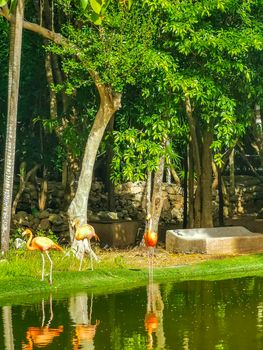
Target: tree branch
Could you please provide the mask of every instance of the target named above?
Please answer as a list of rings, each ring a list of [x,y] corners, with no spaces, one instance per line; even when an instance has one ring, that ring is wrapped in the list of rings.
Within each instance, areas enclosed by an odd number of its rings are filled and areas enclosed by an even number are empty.
[[[68,41],[65,37],[60,34],[47,29],[37,24],[24,20],[23,23],[23,28],[29,30],[38,34],[45,38],[54,42],[57,44],[62,45],[69,45]],[[14,23],[15,20],[14,15],[11,14],[9,9],[7,5],[6,5],[0,8],[0,15],[10,22]]]

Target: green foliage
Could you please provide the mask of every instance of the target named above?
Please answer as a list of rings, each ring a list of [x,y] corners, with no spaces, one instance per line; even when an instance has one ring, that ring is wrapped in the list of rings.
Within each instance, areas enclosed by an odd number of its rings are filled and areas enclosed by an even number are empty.
[[[54,241],[56,243],[58,243],[58,236],[50,229],[47,230],[39,229],[36,232],[36,236],[47,237]],[[23,227],[17,227],[12,233],[11,240],[13,241],[17,238],[23,239],[22,238],[22,232],[26,229]],[[25,250],[25,247],[24,248]]]
[[[0,0],[0,7],[2,7],[8,3],[8,0]]]
[[[160,157],[165,156],[167,165],[177,166],[180,158],[176,150],[176,142],[172,141],[179,135],[183,128],[178,123],[177,116],[167,118],[163,118],[158,115],[151,115],[142,117],[143,123],[141,125],[142,129],[131,128],[121,131],[116,131],[113,133],[114,147],[113,146],[114,155],[112,163],[112,173],[111,177],[112,181],[116,183],[130,181],[138,181],[145,180],[148,172],[157,170],[158,164]],[[167,140],[169,140],[169,146],[165,145]]]
[[[161,16],[159,43],[162,51],[170,54],[176,63],[176,69],[164,77],[164,86],[171,89],[173,93],[179,95],[182,104],[184,105],[185,97],[189,95],[194,112],[193,115],[201,129],[206,128],[214,131],[214,137],[213,148],[216,153],[215,161],[219,164],[222,160],[221,153],[225,148],[232,147],[236,141],[245,131],[248,124],[248,109],[253,98],[257,93],[253,86],[256,78],[255,69],[255,64],[251,65],[251,58],[263,51],[262,1],[239,1],[231,0],[209,1],[159,1],[147,0],[143,3],[148,6],[153,16]]]
[[[20,114],[18,133],[18,158],[47,163],[45,158],[53,158],[49,163],[54,164],[60,170],[62,162],[69,155],[81,159],[86,138],[98,107],[98,98],[95,93],[90,72],[98,73],[102,83],[109,85],[115,91],[123,92],[123,109],[117,115],[114,134],[106,142],[114,143],[113,178],[115,182],[144,179],[147,171],[156,169],[158,157],[165,155],[167,164],[177,165],[189,133],[185,111],[185,99],[189,96],[193,109],[193,116],[200,129],[212,130],[214,135],[213,148],[216,164],[222,164],[222,154],[226,148],[232,147],[240,136],[244,134],[250,121],[250,108],[255,102],[262,103],[263,91],[262,79],[263,21],[262,0],[253,1],[233,0],[182,1],[162,0],[145,0],[138,2],[111,0],[81,0],[79,7],[70,0],[58,0],[55,5],[55,27],[68,39],[68,45],[60,46],[51,43],[46,49],[60,56],[65,83],[58,82],[52,87],[58,95],[63,92],[70,96],[72,104],[66,113],[61,113],[54,119],[49,119],[49,107],[44,97],[48,95],[44,74],[42,42],[25,33],[22,68]],[[7,91],[8,25],[0,17],[0,32],[3,39],[0,44],[1,77],[0,90],[0,144],[3,145]],[[39,126],[49,132],[44,143],[48,148],[40,152]],[[166,140],[170,143],[170,147],[163,147]],[[54,131],[60,135],[58,139],[54,137]],[[32,116],[38,123],[31,124]]]
[[[36,231],[36,236],[45,237],[46,237],[50,239],[56,243],[58,243],[58,238],[56,234],[50,229],[46,230],[40,229]]]
[[[143,76],[148,70],[148,58],[151,53],[150,49],[154,33],[157,29],[154,22],[150,16],[141,16],[142,9],[139,5],[131,7],[131,11],[127,12],[123,6],[117,6],[117,4],[111,4],[108,8],[106,16],[99,29],[94,26],[89,14],[83,15],[79,13],[81,26],[78,29],[74,24],[69,21],[62,27],[62,34],[70,40],[71,45],[62,47],[53,45],[49,45],[48,50],[58,54],[63,55],[63,71],[71,82],[73,87],[77,88],[90,84],[91,80],[89,73],[91,71],[97,71],[103,83],[111,85],[115,91],[122,91],[127,84],[135,85],[138,76]]]

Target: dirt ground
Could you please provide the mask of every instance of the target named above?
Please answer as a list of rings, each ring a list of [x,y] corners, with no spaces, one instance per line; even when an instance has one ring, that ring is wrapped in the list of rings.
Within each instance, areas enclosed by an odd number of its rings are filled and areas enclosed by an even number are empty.
[[[122,249],[116,249],[112,248],[108,249],[103,249],[97,248],[96,253],[100,258],[102,262],[105,261],[111,262],[116,265],[121,267],[125,267],[127,265],[131,266],[135,268],[147,268],[148,264],[148,252],[147,248],[143,247],[134,247],[136,248]],[[166,251],[162,245],[159,245],[154,251],[154,266],[159,267],[164,267],[193,264],[208,260],[217,259],[222,259],[226,257],[225,255],[219,255],[197,254],[186,254],[170,253]]]
[[[118,249],[112,248],[106,249],[102,249],[97,246],[96,248],[96,252],[101,259],[101,261],[110,261],[114,264],[125,267],[125,265],[142,268],[148,266],[148,250],[144,247],[132,247],[125,249]],[[208,260],[223,259],[227,257],[240,255],[239,254],[227,255],[191,254],[186,254],[170,253],[165,250],[165,243],[160,242],[154,252],[154,266],[159,267],[163,267],[193,264]],[[245,227],[252,232],[263,233],[263,219],[250,215],[243,215],[245,216],[225,220],[225,226],[241,226]]]

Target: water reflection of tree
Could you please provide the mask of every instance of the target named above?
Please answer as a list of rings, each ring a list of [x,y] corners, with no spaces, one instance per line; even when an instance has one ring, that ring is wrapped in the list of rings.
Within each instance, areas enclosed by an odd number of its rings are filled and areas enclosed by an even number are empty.
[[[167,347],[189,350],[194,348],[199,349],[222,349],[226,350],[231,349],[263,349],[263,301],[262,297],[263,279],[251,277],[250,278],[232,279],[217,281],[192,281],[167,285],[163,289],[163,300],[165,300],[165,325],[166,339]]]
[[[63,326],[61,325],[57,328],[51,328],[50,326],[54,316],[52,304],[52,295],[50,295],[49,304],[49,320],[45,325],[45,303],[43,298],[42,301],[42,322],[40,327],[30,326],[27,330],[26,335],[27,343],[22,342],[22,350],[33,350],[34,346],[38,347],[43,348],[47,346],[53,342],[54,338],[59,336],[63,331]]]
[[[95,324],[92,324],[93,297],[93,295],[90,296],[90,299],[86,294],[82,293],[70,298],[69,305],[69,311],[71,318],[75,324],[75,332],[73,340],[73,349],[76,350],[80,349],[87,350],[91,350],[95,349],[94,344],[94,338],[96,333],[97,327],[101,321],[96,320]]]
[[[156,336],[157,345],[157,349],[165,349],[165,339],[163,325],[163,315],[164,305],[161,294],[160,289],[160,285],[153,283],[150,278],[147,288],[147,311],[145,317],[145,328],[148,334],[148,344],[147,349],[153,349],[153,332]]]
[[[4,337],[5,349],[8,350],[14,350],[14,341],[13,332],[12,315],[12,311],[11,306],[4,306],[2,309],[3,324],[4,330]]]

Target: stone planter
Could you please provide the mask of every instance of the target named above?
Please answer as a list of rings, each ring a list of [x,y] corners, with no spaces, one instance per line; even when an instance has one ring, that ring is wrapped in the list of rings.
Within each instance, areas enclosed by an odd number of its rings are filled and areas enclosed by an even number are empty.
[[[166,234],[166,248],[169,252],[182,253],[192,253],[215,254],[227,254],[254,253],[263,251],[263,235],[259,233],[254,233],[241,226],[232,226],[230,227],[202,228],[173,230],[168,230]]]
[[[89,222],[94,228],[100,239],[100,243],[103,248],[106,245],[116,248],[125,248],[131,245],[134,245],[139,227],[140,227],[140,221],[115,221],[117,222],[109,221],[101,221],[99,222]]]

